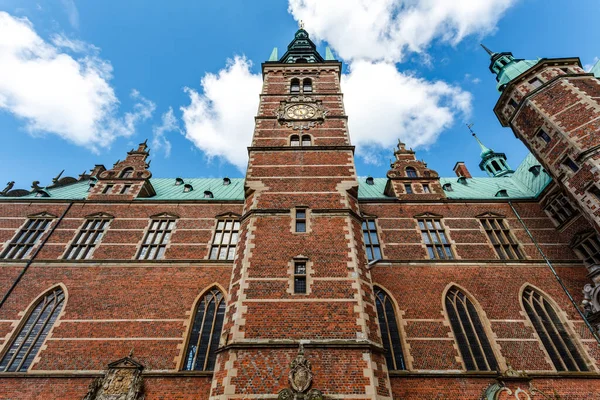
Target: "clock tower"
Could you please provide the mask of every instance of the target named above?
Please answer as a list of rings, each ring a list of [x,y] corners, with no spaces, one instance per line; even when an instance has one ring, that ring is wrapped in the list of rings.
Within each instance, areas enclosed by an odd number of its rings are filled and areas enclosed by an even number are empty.
[[[305,29],[300,28],[280,59],[275,48],[269,61],[262,64],[263,84],[253,138],[249,149],[249,162],[245,185],[245,202],[227,302],[227,308],[210,398],[230,399],[296,396],[300,398],[327,397],[361,399],[391,398],[391,390],[377,318],[374,294],[363,241],[362,218],[357,202],[358,184],[340,85],[341,65],[327,48],[325,59],[320,55]]]

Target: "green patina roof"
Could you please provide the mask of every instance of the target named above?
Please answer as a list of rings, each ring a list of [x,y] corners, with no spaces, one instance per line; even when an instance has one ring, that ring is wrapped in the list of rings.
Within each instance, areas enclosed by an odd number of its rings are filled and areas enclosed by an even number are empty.
[[[498,81],[497,88],[501,92],[505,85],[506,85],[539,62],[536,60],[514,60],[504,67],[498,74]]]
[[[600,59],[592,68],[589,72],[594,74],[595,76],[596,77],[600,79]]]

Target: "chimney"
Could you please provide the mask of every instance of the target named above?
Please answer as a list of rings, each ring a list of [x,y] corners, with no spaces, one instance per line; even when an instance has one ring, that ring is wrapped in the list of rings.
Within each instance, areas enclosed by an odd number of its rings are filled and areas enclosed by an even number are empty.
[[[461,161],[456,163],[453,169],[457,176],[459,177],[472,178],[472,177],[466,166],[464,162]]]

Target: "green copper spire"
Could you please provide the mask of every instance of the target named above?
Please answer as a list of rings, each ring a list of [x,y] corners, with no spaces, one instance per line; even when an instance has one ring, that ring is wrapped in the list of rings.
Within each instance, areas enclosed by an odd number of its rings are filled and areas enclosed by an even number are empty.
[[[274,47],[268,61],[278,61],[278,51],[277,47]]]
[[[538,60],[533,60],[515,59],[511,52],[505,52],[497,53],[492,51],[481,43],[482,48],[490,55],[491,61],[489,69],[492,73],[496,75],[497,84],[497,88],[499,91],[503,91],[507,84],[538,63]]]
[[[484,145],[480,140],[475,133],[471,133],[481,148],[480,156],[482,160],[479,165],[480,169],[492,177],[502,177],[514,173],[506,161],[507,157],[504,153],[498,153]]]
[[[316,45],[311,41],[302,21],[300,23],[300,29],[295,33],[295,37],[289,45],[286,52],[279,61],[281,63],[311,63],[324,62],[323,58],[316,49]]]
[[[325,60],[328,61],[335,60],[335,58],[330,48],[331,47],[326,47],[326,53]]]
[[[487,155],[493,152],[493,150],[486,147],[480,140],[475,133],[472,133],[472,135],[478,143],[482,151],[481,152],[480,156],[482,159]]]

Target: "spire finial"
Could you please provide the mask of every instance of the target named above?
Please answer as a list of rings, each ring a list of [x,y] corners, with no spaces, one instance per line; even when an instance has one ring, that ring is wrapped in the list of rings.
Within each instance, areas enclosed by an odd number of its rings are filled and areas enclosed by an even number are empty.
[[[302,29],[303,30],[305,26],[304,22],[305,21],[301,20],[299,22],[299,29]]]
[[[488,48],[483,44],[480,44],[483,49],[489,54],[487,55],[493,56],[495,53]]]
[[[492,152],[494,152],[493,151],[485,146],[477,136],[475,132],[471,129],[474,125],[474,123],[470,123],[472,124],[466,124],[468,128],[472,135],[478,143],[480,146],[482,151],[481,154],[482,157]]]

